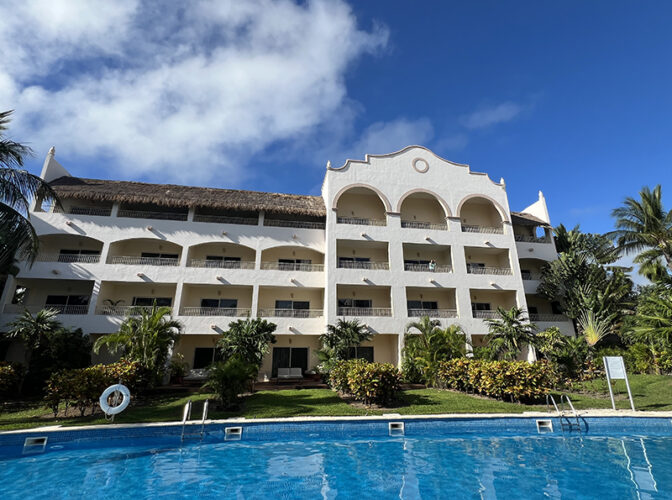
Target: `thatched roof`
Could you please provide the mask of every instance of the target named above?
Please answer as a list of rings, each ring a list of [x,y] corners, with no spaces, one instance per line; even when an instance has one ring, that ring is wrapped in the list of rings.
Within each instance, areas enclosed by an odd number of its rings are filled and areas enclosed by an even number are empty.
[[[532,215],[526,213],[520,212],[511,212],[511,221],[513,225],[526,226],[531,226],[552,227],[544,221]]]
[[[152,204],[170,207],[204,207],[224,210],[247,211],[264,211],[270,213],[322,217],[326,215],[323,199],[318,196],[299,195],[211,188],[123,181],[100,180],[65,176],[57,179],[50,183],[60,197],[64,199],[77,199],[101,202],[117,202],[131,204]]]

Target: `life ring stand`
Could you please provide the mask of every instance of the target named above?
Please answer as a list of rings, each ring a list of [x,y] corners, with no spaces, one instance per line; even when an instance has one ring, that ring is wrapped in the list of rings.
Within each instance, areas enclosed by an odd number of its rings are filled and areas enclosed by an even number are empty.
[[[125,410],[130,403],[131,397],[130,390],[122,384],[115,384],[108,387],[101,395],[99,401],[100,406],[106,416],[113,416],[118,414]],[[120,393],[122,397],[121,401],[118,405],[110,406],[107,399],[114,393]],[[118,396],[114,399],[118,400]]]

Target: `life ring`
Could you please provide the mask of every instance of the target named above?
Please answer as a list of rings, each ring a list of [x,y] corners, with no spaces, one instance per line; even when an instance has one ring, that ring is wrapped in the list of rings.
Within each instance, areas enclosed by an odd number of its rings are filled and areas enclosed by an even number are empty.
[[[99,402],[101,408],[106,415],[115,415],[120,413],[126,409],[130,403],[131,397],[129,389],[125,386],[121,384],[116,384],[107,388],[100,397]],[[123,399],[119,405],[113,407],[108,404],[108,397],[115,392],[121,393]]]

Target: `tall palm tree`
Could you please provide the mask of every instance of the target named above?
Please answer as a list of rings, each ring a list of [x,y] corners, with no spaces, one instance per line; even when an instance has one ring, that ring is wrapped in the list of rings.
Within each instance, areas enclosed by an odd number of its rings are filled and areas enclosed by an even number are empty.
[[[672,210],[666,211],[663,206],[661,186],[657,185],[652,191],[646,186],[639,193],[640,199],[635,199],[631,197],[626,198],[622,206],[613,210],[612,215],[616,220],[615,224],[616,230],[607,234],[616,241],[617,247],[621,254],[628,254],[637,253],[634,262],[643,266],[644,272],[662,261],[667,268],[668,272],[672,271]]]
[[[13,111],[0,112],[0,273],[7,273],[11,270],[15,257],[25,259],[32,263],[37,254],[38,248],[38,238],[29,220],[29,213],[31,200],[39,198],[48,203],[59,203],[58,197],[51,187],[39,177],[32,174],[23,169],[25,158],[33,154],[29,147],[9,139],[5,134]]]
[[[106,346],[113,354],[120,351],[131,360],[140,362],[140,364],[153,374],[156,382],[160,381],[164,373],[169,352],[173,345],[179,340],[183,327],[180,322],[171,318],[171,308],[166,306],[160,307],[155,304],[150,308],[136,308],[131,310],[120,327],[119,332],[100,337],[94,344],[94,352],[98,354],[102,346]]]
[[[498,306],[497,311],[499,318],[491,319],[486,319],[489,329],[489,334],[486,338],[488,345],[493,348],[499,357],[510,360],[516,359],[525,346],[534,346],[536,339],[534,333],[536,329],[535,325],[527,322],[522,309],[515,306],[508,310]]]
[[[232,356],[236,355],[245,362],[251,365],[256,366],[257,370],[261,367],[264,355],[268,352],[271,344],[277,342],[273,333],[278,326],[261,318],[249,318],[229,323],[229,330],[222,332],[218,345],[227,359]]]
[[[359,346],[362,342],[369,341],[373,336],[369,329],[357,319],[349,320],[339,319],[336,325],[328,325],[326,334],[322,335],[320,339],[322,346],[320,357],[325,361],[332,360],[340,360],[347,359],[350,348]]]

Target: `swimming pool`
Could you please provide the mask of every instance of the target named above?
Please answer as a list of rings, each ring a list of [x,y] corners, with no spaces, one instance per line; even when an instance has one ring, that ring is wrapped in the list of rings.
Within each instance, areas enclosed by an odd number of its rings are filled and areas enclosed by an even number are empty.
[[[552,418],[553,432],[539,434],[536,418],[511,418],[395,419],[404,423],[404,435],[390,435],[389,422],[384,419],[293,422],[261,422],[208,424],[202,442],[198,434],[180,443],[181,426],[160,426],[70,430],[55,432],[0,434],[0,498],[231,498],[544,498],[672,498],[672,422],[665,418],[586,418],[581,420],[581,432],[562,430],[558,418]],[[25,437],[48,437],[44,453],[22,455]],[[229,432],[227,441],[226,427],[242,427],[242,435]]]

